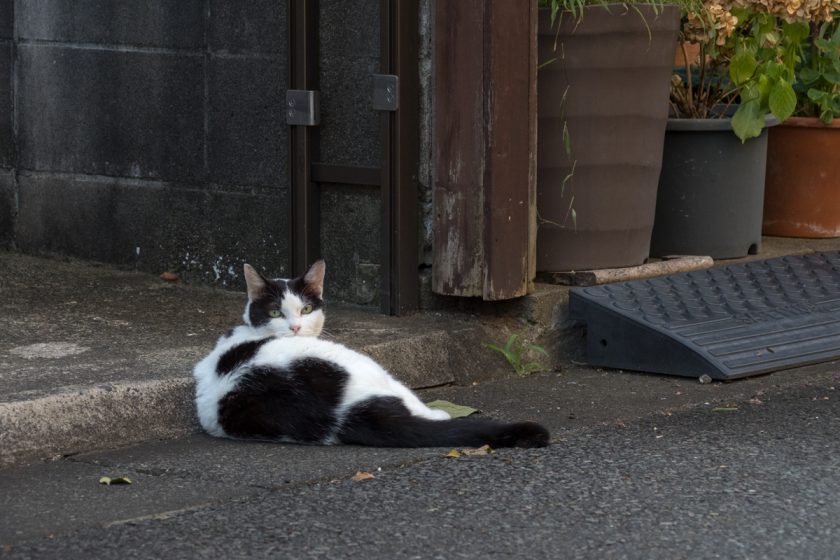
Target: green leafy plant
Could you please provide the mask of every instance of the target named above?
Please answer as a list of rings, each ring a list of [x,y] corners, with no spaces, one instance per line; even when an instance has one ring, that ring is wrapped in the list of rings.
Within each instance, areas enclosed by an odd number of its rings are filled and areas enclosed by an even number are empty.
[[[548,354],[544,348],[540,346],[531,344],[526,344],[521,334],[511,334],[503,347],[492,343],[486,343],[485,346],[502,354],[517,374],[521,376],[540,371],[544,371],[548,369],[545,365],[538,361],[525,362],[525,354],[532,352],[538,352],[548,357]]]
[[[801,59],[797,69],[797,81],[794,85],[798,101],[796,114],[800,116],[817,117],[825,123],[831,123],[833,119],[840,117],[840,11],[836,11],[832,20],[813,25],[803,47]]]
[[[780,27],[773,15],[742,10],[741,20],[749,23],[745,32],[735,39],[735,53],[730,62],[729,76],[739,95],[739,105],[733,116],[732,126],[736,134],[743,141],[760,135],[765,123],[765,118],[769,113],[781,121],[791,116],[796,106],[796,97],[793,87],[797,57],[796,48],[808,26],[798,23],[782,22]]]
[[[734,133],[743,141],[760,135],[769,114],[782,121],[793,114],[798,105],[797,89],[811,100],[810,87],[800,84],[804,47],[809,44],[812,28],[824,34],[816,40],[825,50],[816,47],[810,51],[814,71],[806,74],[810,84],[825,87],[835,77],[829,35],[832,25],[818,25],[829,19],[839,0],[815,0],[807,4],[794,0],[706,0],[687,11],[683,19],[681,46],[686,63],[685,69],[674,73],[671,91],[672,113],[680,118],[709,118],[731,116]],[[813,97],[826,104],[831,104],[825,91],[815,87]]]

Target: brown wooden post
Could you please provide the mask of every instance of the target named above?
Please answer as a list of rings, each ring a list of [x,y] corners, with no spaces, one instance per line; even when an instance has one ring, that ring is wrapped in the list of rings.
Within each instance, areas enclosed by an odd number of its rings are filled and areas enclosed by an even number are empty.
[[[536,0],[437,0],[434,4],[433,105],[434,115],[433,141],[435,233],[433,271],[433,291],[446,295],[479,296],[486,300],[502,300],[525,295],[535,275],[536,207]]]

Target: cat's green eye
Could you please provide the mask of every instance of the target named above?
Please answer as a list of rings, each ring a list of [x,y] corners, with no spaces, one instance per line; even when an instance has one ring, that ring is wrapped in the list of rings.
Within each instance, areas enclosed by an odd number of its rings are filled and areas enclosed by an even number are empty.
[[[313,305],[305,305],[301,310],[301,314],[305,315],[308,314],[312,313],[313,309]]]
[[[284,314],[278,309],[273,309],[269,311],[269,316],[272,318],[277,318],[284,317]]]

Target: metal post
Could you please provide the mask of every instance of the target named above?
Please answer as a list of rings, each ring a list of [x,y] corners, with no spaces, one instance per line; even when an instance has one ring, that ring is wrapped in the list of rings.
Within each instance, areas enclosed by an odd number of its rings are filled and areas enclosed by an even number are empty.
[[[289,165],[290,169],[289,232],[292,276],[302,274],[320,255],[319,193],[317,186],[312,180],[312,162],[318,159],[318,127],[292,126],[289,135]],[[289,89],[318,90],[318,0],[289,0],[288,6],[289,38]]]

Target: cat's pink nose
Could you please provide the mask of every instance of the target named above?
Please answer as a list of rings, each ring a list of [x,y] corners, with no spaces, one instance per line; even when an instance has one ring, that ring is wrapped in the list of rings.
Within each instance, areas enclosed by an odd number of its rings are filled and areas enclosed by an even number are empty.
[[[301,327],[300,325],[291,325],[290,328],[293,333],[296,334],[298,333]]]

